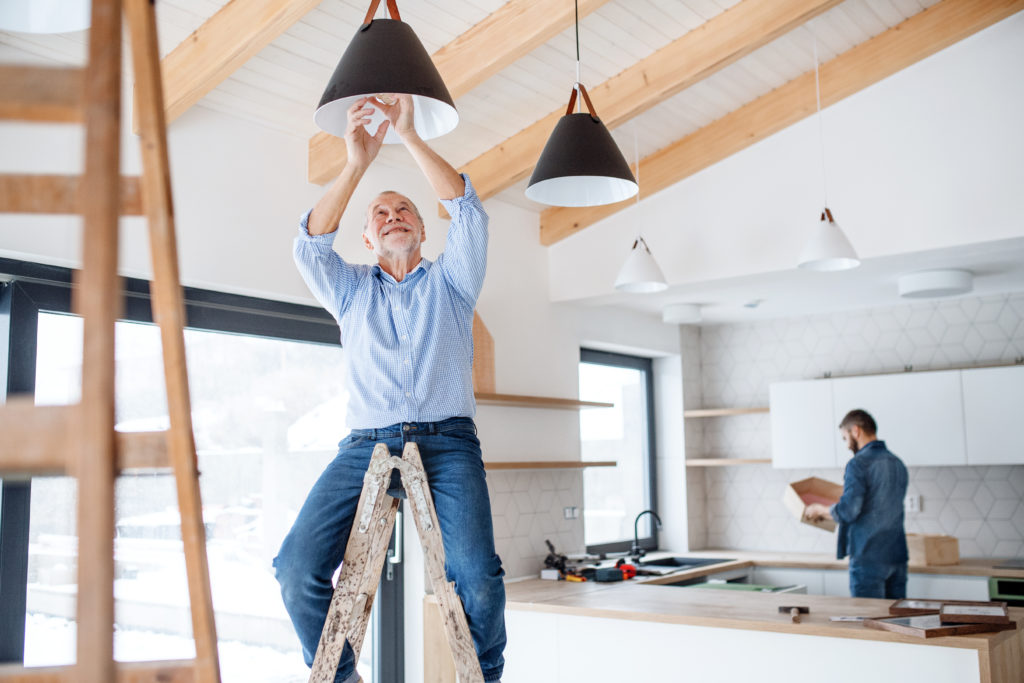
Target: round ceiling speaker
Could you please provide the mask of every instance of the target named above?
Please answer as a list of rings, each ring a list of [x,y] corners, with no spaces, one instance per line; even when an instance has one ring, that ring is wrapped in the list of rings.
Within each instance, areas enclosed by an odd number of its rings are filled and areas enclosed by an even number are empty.
[[[973,279],[971,271],[953,269],[924,271],[907,274],[900,277],[898,281],[899,296],[907,298],[928,298],[954,296],[970,292],[973,288]]]

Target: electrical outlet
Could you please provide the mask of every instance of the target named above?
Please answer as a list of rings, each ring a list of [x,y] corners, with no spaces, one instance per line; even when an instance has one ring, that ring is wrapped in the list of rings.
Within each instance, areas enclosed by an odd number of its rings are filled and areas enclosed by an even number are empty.
[[[921,511],[922,504],[922,499],[920,495],[912,494],[906,496],[904,500],[904,511],[907,513],[917,513]]]
[[[577,519],[579,516],[579,512],[577,506],[573,506],[569,507],[563,507],[563,515],[564,519]]]

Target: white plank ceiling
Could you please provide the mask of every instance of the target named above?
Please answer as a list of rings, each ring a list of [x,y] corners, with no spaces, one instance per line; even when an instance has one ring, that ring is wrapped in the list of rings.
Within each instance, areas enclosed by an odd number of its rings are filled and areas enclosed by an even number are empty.
[[[815,39],[820,61],[828,60],[912,16],[938,0],[849,0],[637,117],[613,133],[627,157],[633,159],[635,133],[640,155],[647,156],[813,68]],[[305,139],[317,132],[311,117],[338,59],[363,18],[368,2],[361,0],[326,0],[230,76],[197,104]],[[453,133],[433,141],[434,147],[457,166],[466,163],[566,103],[575,77],[575,36],[571,27],[457,100],[461,123]],[[580,20],[581,78],[586,86],[599,84],[738,3],[740,0],[612,0]],[[503,5],[505,0],[407,0],[398,3],[403,19],[413,27],[429,53],[433,53]],[[83,64],[87,32],[58,35],[0,34],[0,62]],[[161,53],[165,55],[226,4],[226,0],[157,0],[157,12]],[[498,195],[510,202],[540,210],[522,195],[523,182]],[[393,164],[411,163],[402,149],[387,149],[383,157]],[[601,101],[594,103],[600,115]]]

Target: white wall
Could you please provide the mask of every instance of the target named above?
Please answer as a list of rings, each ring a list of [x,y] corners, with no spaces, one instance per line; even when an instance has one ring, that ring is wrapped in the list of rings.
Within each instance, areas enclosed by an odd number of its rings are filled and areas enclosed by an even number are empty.
[[[1019,121],[1024,106],[1024,79],[1019,76],[1024,58],[1024,13],[1019,13],[824,110],[829,205],[863,259],[1024,236],[1017,199],[1024,184],[1024,130]],[[552,299],[562,301],[611,294],[613,277],[622,263],[639,227],[671,285],[794,269],[799,252],[815,226],[823,202],[817,120],[813,116],[551,247]]]

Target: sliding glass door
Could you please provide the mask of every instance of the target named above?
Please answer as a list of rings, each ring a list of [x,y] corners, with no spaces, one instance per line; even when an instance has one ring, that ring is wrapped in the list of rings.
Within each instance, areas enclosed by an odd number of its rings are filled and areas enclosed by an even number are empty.
[[[336,453],[338,441],[347,433],[344,367],[334,321],[317,309],[192,291],[189,321],[203,320],[202,329],[187,329],[185,335],[209,562],[224,681],[305,681],[308,677],[295,634],[282,605],[271,562],[315,479]],[[116,508],[115,583],[116,610],[115,657],[121,661],[183,658],[194,655],[174,478],[166,471],[130,471],[118,479]],[[27,519],[28,562],[24,581],[25,665],[32,666],[64,664],[74,661],[76,570],[75,479],[61,477],[32,479]],[[133,432],[165,430],[168,426],[159,333],[135,294],[128,297],[129,318],[117,324],[117,430]],[[34,338],[34,391],[36,404],[61,405],[80,400],[82,320],[66,312],[67,287],[34,285],[35,327],[20,339]],[[358,668],[366,683],[401,681],[401,599],[401,566],[389,564]]]

